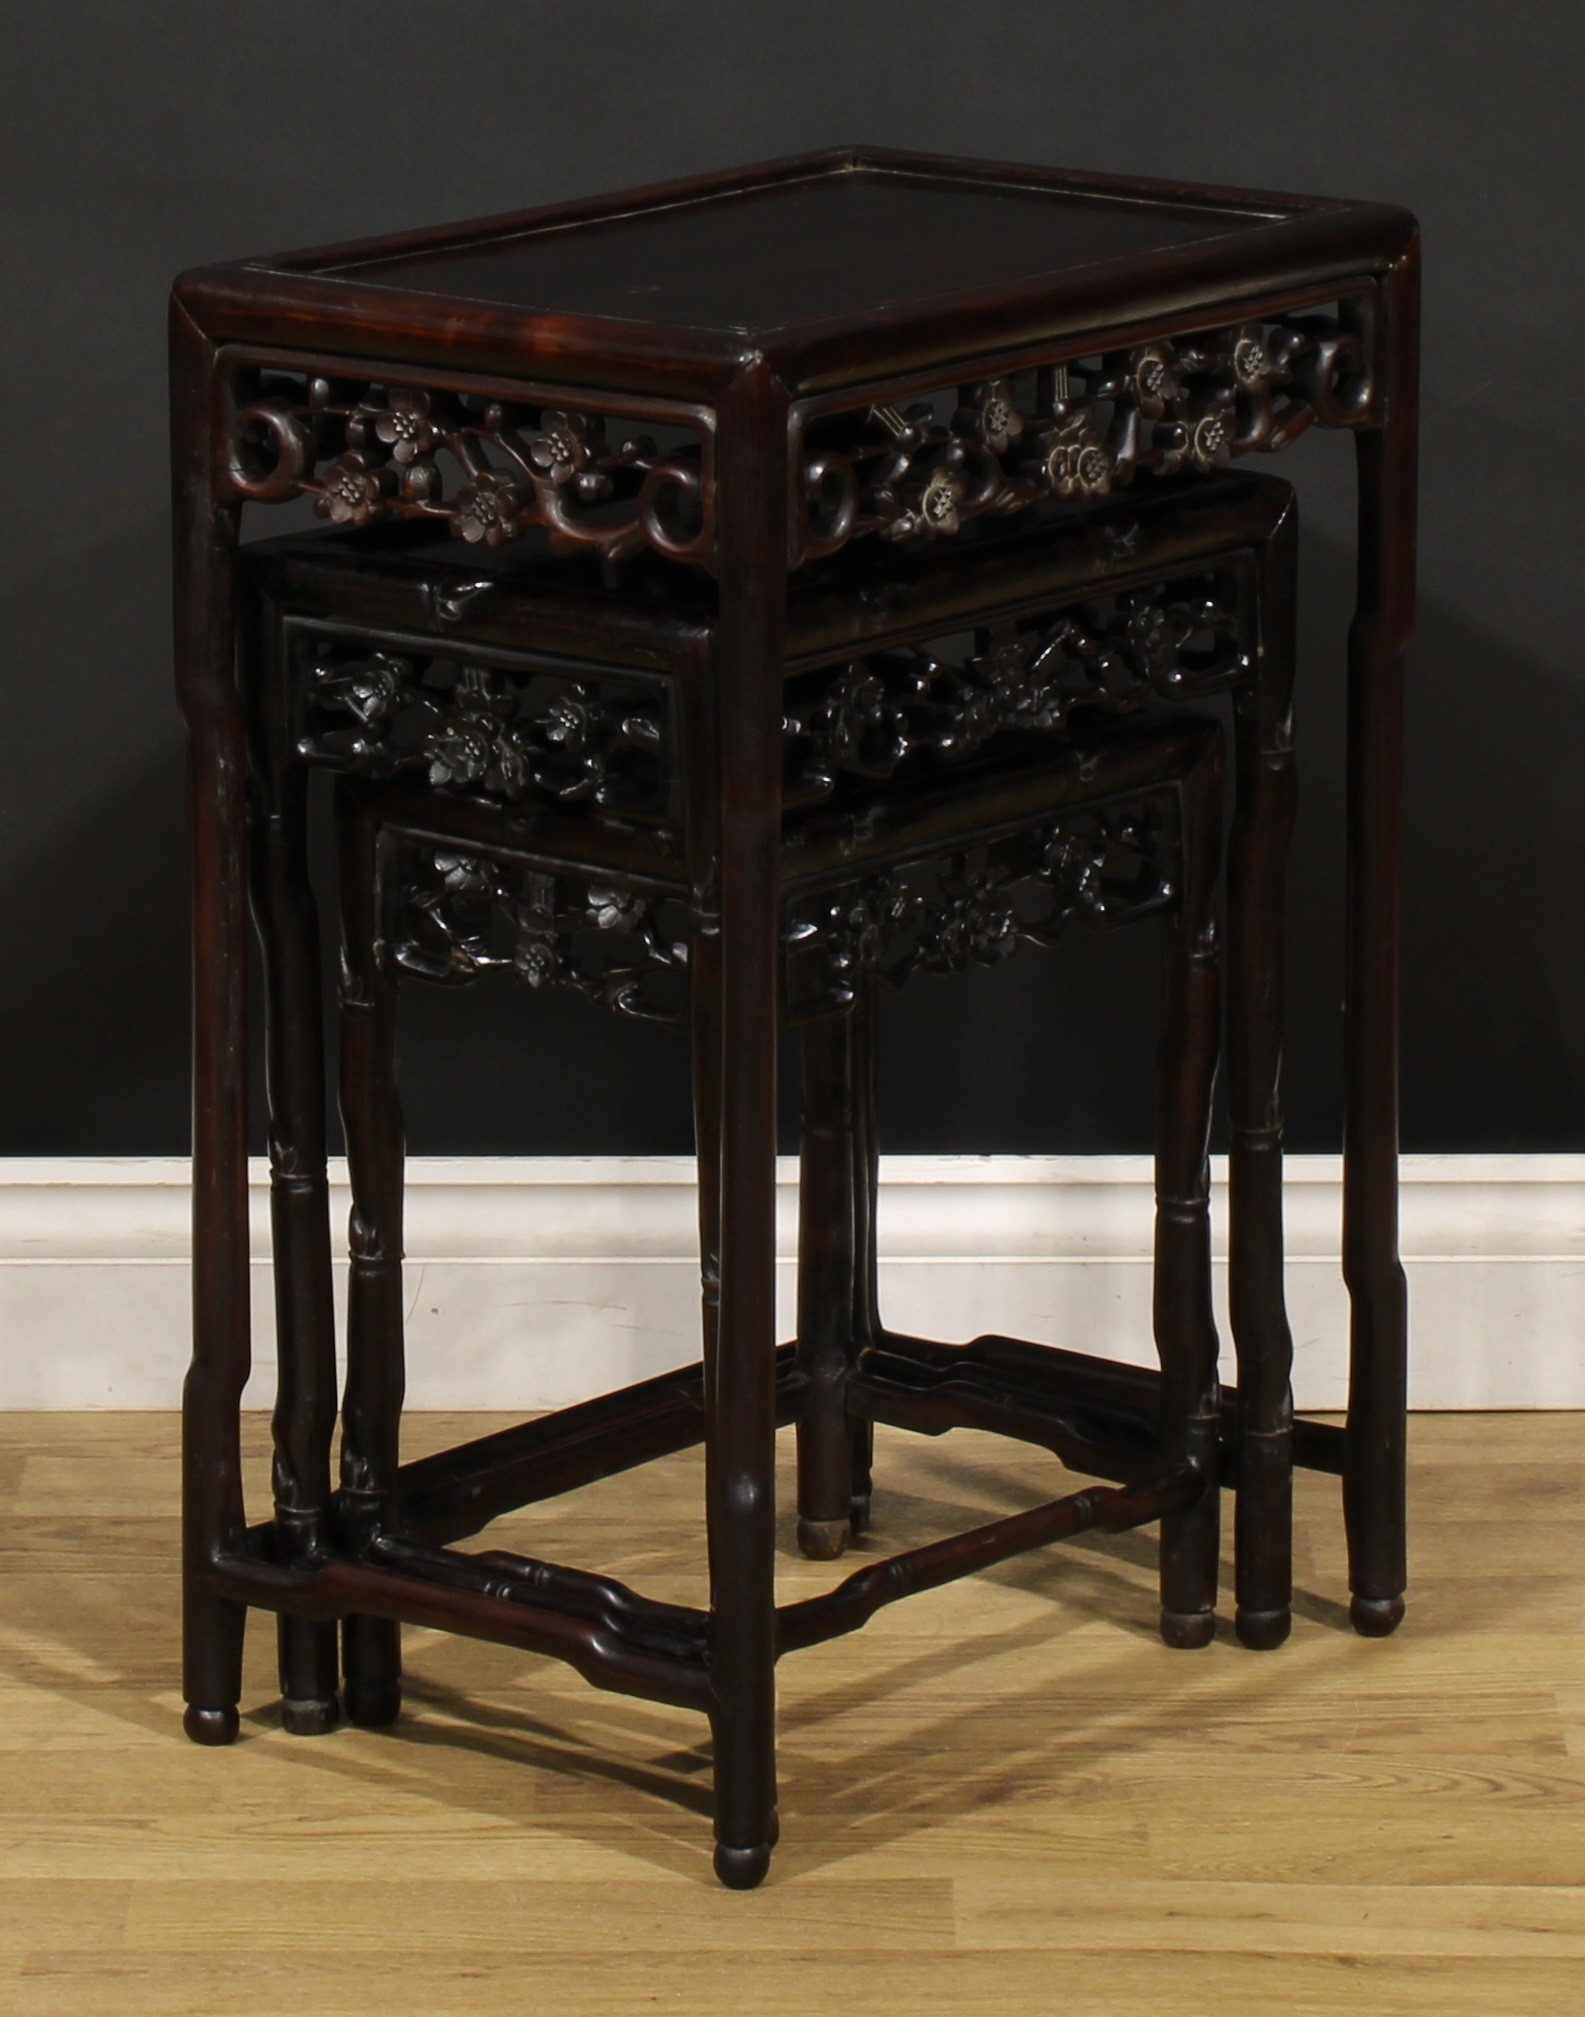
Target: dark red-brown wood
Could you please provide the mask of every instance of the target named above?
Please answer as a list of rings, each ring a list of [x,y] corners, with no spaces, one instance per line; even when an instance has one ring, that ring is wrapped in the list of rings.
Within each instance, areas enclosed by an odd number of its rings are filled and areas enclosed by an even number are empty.
[[[1403,658],[1413,613],[1418,257],[1414,220],[1392,209],[848,149],[538,213],[183,275],[171,304],[177,672],[192,747],[195,977],[194,1352],[184,1398],[185,1687],[190,1735],[217,1744],[235,1736],[245,1607],[281,1613],[283,1685],[300,1728],[329,1720],[327,1625],[347,1617],[348,1706],[372,1721],[396,1707],[398,1622],[440,1623],[571,1657],[592,1678],[708,1708],[717,1732],[719,1866],[729,1882],[757,1881],[775,1835],[769,1465],[774,1419],[824,1384],[808,1458],[809,1541],[841,1538],[841,1454],[829,1393],[846,1388],[850,1524],[864,1521],[871,1417],[998,1407],[1013,1434],[1073,1411],[1058,1374],[1092,1390],[1100,1420],[1059,1430],[1133,1467],[1145,1459],[1129,1378],[1048,1365],[1000,1390],[997,1340],[942,1364],[881,1330],[874,1295],[872,1013],[807,1042],[826,1144],[809,1163],[842,1235],[811,1267],[851,1279],[843,1317],[805,1338],[801,1368],[779,1371],[770,1324],[783,677],[833,664],[877,633],[925,639],[953,600],[990,611],[1025,526],[1077,586],[1126,576],[1131,500],[1158,482],[1187,566],[1232,533],[1197,503],[1227,456],[1280,449],[1311,424],[1355,433],[1360,493],[1359,605],[1350,644],[1345,1269],[1353,1302],[1350,1410],[1343,1459],[1355,1625],[1388,1632],[1403,1610],[1405,1315],[1395,1204]],[[467,576],[398,620],[490,642],[496,582],[540,582],[534,648],[687,671],[673,728],[690,786],[681,840],[639,823],[622,835],[547,813],[536,836],[552,860],[624,869],[639,890],[677,889],[692,913],[693,987],[718,1005],[696,1021],[714,1639],[706,1666],[629,1643],[623,1607],[569,1612],[498,1563],[505,1596],[479,1592],[450,1561],[380,1566],[368,1554],[399,1515],[399,1116],[378,1091],[389,1078],[390,1002],[355,977],[348,1007],[348,1119],[375,1188],[361,1192],[341,1499],[326,1506],[327,1352],[318,1052],[305,1020],[315,927],[301,887],[300,793],[266,709],[254,734],[259,827],[249,851],[246,726],[234,651],[238,512],[307,494],[331,523],[452,534]],[[1221,1441],[1252,1508],[1281,1501],[1290,1457],[1278,1252],[1276,1037],[1280,1013],[1281,837],[1287,809],[1282,590],[1266,577],[1261,675],[1238,699],[1228,1067],[1234,1116],[1235,1320],[1242,1371],[1235,1435],[1207,1387],[1198,1084],[1212,968],[1188,940],[1169,961],[1163,1233],[1165,1382],[1151,1386],[1170,1457],[1208,1476]],[[277,1413],[277,1520],[250,1537],[242,1505],[237,1414],[248,1365],[245,915],[250,865],[265,968],[283,1383]],[[1239,1626],[1258,1645],[1285,1630],[1288,1561],[1268,1519],[1239,1522]],[[1168,1613],[1202,1630],[1214,1492],[1166,1502]],[[641,563],[643,612],[583,576],[564,590],[555,553]],[[902,792],[888,842],[948,832],[951,793]],[[674,1402],[624,1415],[626,1451],[681,1433]],[[842,851],[841,821],[805,820],[805,882]],[[467,1468],[434,1484],[438,1519],[466,1519]],[[400,612],[411,589],[380,559],[365,584]],[[511,1454],[477,1504],[531,1484]],[[1336,1446],[1301,1424],[1291,1451],[1331,1465]],[[347,861],[367,867],[353,793]],[[929,1580],[935,1557],[891,1581]]]

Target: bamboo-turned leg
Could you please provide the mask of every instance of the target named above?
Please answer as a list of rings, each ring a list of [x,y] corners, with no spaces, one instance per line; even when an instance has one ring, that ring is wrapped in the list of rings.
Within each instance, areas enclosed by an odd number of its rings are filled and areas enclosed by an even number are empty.
[[[1356,436],[1359,503],[1357,600],[1349,647],[1345,1032],[1347,1081],[1343,1184],[1343,1263],[1352,1303],[1349,1401],[1344,1486],[1354,1626],[1367,1637],[1389,1634],[1403,1618],[1406,1581],[1407,1291],[1398,1251],[1397,1175],[1404,658],[1414,622],[1419,292],[1418,242],[1378,286],[1378,426]]]
[[[750,1888],[764,1878],[775,1837],[775,1615],[774,1564],[776,1039],[781,957],[780,912],[781,685],[787,542],[787,401],[768,367],[756,361],[726,389],[718,413],[719,692],[721,1156],[719,1332],[707,1404],[710,1476],[708,1516],[711,1584],[716,1871],[733,1888]]]
[[[247,902],[246,746],[234,661],[234,578],[238,509],[221,491],[210,427],[211,347],[174,300],[170,320],[173,473],[176,678],[190,742],[194,963],[192,1356],[183,1391],[183,1660],[186,1734],[198,1744],[228,1744],[238,1735],[245,1606],[214,1591],[209,1578],[215,1561],[244,1547],[245,1523],[240,1454],[240,1403],[250,1368],[246,1012]]]
[[[875,1077],[877,1002],[873,989],[861,986],[849,1018],[848,1053],[850,1092],[853,1214],[851,1353],[855,1361],[879,1338],[882,1328],[879,1306],[877,1218],[879,1157]],[[867,1531],[872,1513],[874,1428],[868,1419],[852,1423],[850,1525],[854,1537]]]
[[[264,982],[278,1377],[273,1426],[274,1523],[281,1560],[305,1563],[320,1559],[326,1550],[331,1497],[331,1448],[336,1416],[336,1368],[325,1128],[325,1093],[318,918],[307,867],[306,775],[285,749],[284,655],[279,629],[262,606],[247,610],[243,646],[244,686],[252,718],[256,813],[252,843],[253,904]],[[281,1615],[277,1622],[284,1727],[296,1734],[322,1734],[340,1721],[336,1624]]]
[[[852,1360],[855,1301],[854,1203],[855,1177],[851,1016],[826,1015],[806,1025],[802,1034],[803,1104],[799,1191],[798,1354],[805,1385],[797,1428],[798,1478],[798,1539],[801,1552],[810,1559],[836,1560],[850,1540],[854,1471],[853,1427],[846,1413],[847,1379]]]
[[[341,1546],[355,1555],[390,1524],[398,1460],[404,1372],[402,1280],[403,1126],[396,1079],[396,978],[389,968],[382,921],[383,892],[377,823],[361,808],[354,789],[342,785],[337,800],[343,943],[341,998],[341,1108],[352,1196],[345,1391],[343,1405],[339,1517]],[[346,1715],[357,1725],[378,1726],[394,1721],[401,1707],[400,1627],[390,1620],[354,1615],[343,1622]]]
[[[1287,851],[1295,814],[1292,712],[1296,519],[1292,502],[1263,554],[1259,622],[1259,679],[1238,696],[1235,713],[1237,808],[1230,843],[1227,1043],[1230,1123],[1230,1313],[1238,1363],[1238,1486],[1235,1500],[1236,1630],[1245,1646],[1266,1650],[1284,1642],[1292,1624],[1292,1343],[1283,1290],[1282,1121],[1280,1101],[1284,965],[1284,903]]]
[[[692,1054],[692,1081],[700,1250],[701,1328],[707,1402],[714,1390],[720,1315],[721,1125],[721,1035],[720,922],[718,904],[712,891],[694,892],[690,954],[690,1031]],[[712,1468],[717,1454],[706,1439],[706,1469]],[[713,1501],[713,1486],[707,1479],[707,1493]]]
[[[1217,1470],[1219,1418],[1218,1343],[1212,1304],[1208,1137],[1218,1042],[1218,965],[1214,905],[1220,846],[1220,743],[1212,746],[1180,788],[1180,899],[1164,926],[1164,984],[1158,1084],[1154,1321],[1162,1372],[1161,1449],[1170,1464],[1191,1463],[1205,1478],[1205,1491],[1189,1508],[1165,1516],[1161,1529],[1161,1633],[1168,1645],[1185,1648],[1207,1645],[1214,1635],[1218,1574],[1219,1502]]]
[[[720,917],[713,890],[695,891],[690,961],[691,989],[690,1025],[700,1247],[701,1324],[707,1421],[714,1401],[720,1323],[721,1253],[721,1100],[722,1090]],[[720,1489],[721,1450],[716,1438],[707,1435],[705,1448],[707,1506],[715,1507]],[[772,1846],[777,1838],[774,1748],[766,1760]]]

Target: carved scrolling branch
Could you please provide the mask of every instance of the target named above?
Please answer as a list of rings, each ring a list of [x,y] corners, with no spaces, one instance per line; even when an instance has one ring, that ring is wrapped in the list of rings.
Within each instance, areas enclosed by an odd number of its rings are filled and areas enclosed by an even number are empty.
[[[227,466],[232,488],[246,500],[274,503],[309,494],[317,514],[336,527],[361,527],[391,518],[434,520],[470,544],[497,547],[537,527],[548,528],[553,545],[619,560],[649,547],[673,560],[708,563],[711,555],[708,466],[698,437],[667,453],[642,432],[611,442],[607,417],[553,406],[516,406],[466,393],[271,373],[236,401]]]
[[[858,537],[904,542],[952,537],[976,517],[1016,513],[1044,499],[1093,499],[1131,481],[1138,472],[1209,472],[1248,452],[1282,450],[1310,426],[1357,427],[1373,421],[1373,396],[1363,341],[1341,319],[1312,315],[1232,326],[960,388],[956,408],[880,403],[811,420],[801,452],[806,517],[798,562],[829,555]],[[391,518],[434,520],[468,543],[495,547],[543,527],[556,547],[621,560],[648,549],[674,561],[714,566],[714,474],[706,437],[693,429],[664,451],[648,433],[612,436],[615,416],[564,406],[521,404],[425,386],[240,369],[234,376],[226,474],[236,495],[260,503],[311,495],[317,513],[335,527],[360,527]]]
[[[792,900],[784,924],[788,1006],[803,1017],[845,1006],[865,984],[897,989],[915,972],[954,972],[997,963],[1024,944],[1052,945],[1074,921],[1108,929],[1156,913],[1175,897],[1170,852],[1153,802],[1079,813],[1002,840]],[[397,856],[402,879],[392,951],[399,968],[432,980],[466,982],[494,969],[509,972],[534,989],[563,985],[628,1016],[676,1024],[686,1015],[689,956],[687,907],[680,897],[654,894],[616,882],[506,866],[483,854],[411,844]]]
[[[847,781],[883,784],[905,769],[970,759],[999,737],[1059,734],[1076,713],[1127,714],[1151,701],[1202,700],[1250,676],[1253,641],[1242,613],[1240,578],[1231,569],[1089,598],[1051,615],[998,621],[983,629],[966,656],[959,645],[910,644],[792,680],[784,712],[785,806],[793,811],[827,800]],[[375,777],[422,776],[431,787],[499,804],[582,806],[596,819],[661,825],[676,817],[677,786],[667,695],[601,669],[582,675],[485,667],[445,652],[418,656],[321,638],[303,651],[294,676],[298,755],[311,762]]]
[[[982,379],[961,388],[957,408],[946,418],[931,403],[869,406],[854,439],[854,415],[832,415],[811,423],[803,457],[809,521],[804,559],[829,555],[853,539],[873,534],[895,542],[950,537],[976,517],[1017,512],[1045,498],[1092,500],[1130,482],[1139,471],[1207,473],[1246,453],[1284,449],[1312,425],[1356,428],[1372,418],[1372,390],[1361,337],[1332,317],[1302,316],[1271,324],[1250,322],[1175,341],[1163,340],[1035,372],[1026,404],[1015,378]]]

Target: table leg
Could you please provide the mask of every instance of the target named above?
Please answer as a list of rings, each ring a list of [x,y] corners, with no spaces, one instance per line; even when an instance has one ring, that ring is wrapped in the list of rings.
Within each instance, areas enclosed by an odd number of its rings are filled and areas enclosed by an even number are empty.
[[[708,1412],[711,1482],[708,1516],[711,1582],[716,1871],[733,1888],[751,1888],[765,1876],[775,1837],[775,1614],[774,1561],[776,1052],[780,986],[780,842],[782,665],[787,549],[787,403],[783,390],[763,363],[742,371],[723,396],[718,415],[719,686],[721,1165],[719,1335]]]
[[[1219,957],[1214,912],[1220,853],[1221,773],[1219,745],[1214,745],[1180,787],[1180,899],[1164,922],[1162,1030],[1158,1071],[1154,1324],[1162,1371],[1161,1449],[1169,1465],[1193,1464],[1205,1478],[1205,1490],[1189,1508],[1165,1516],[1161,1528],[1161,1634],[1167,1644],[1181,1648],[1205,1646],[1215,1634],[1220,1510],[1217,1472],[1219,1443],[1218,1343],[1213,1308],[1208,1144],[1218,1044]]]
[[[251,722],[254,816],[250,848],[254,917],[263,973],[278,1372],[273,1422],[275,1530],[282,1560],[313,1562],[327,1546],[337,1382],[326,1144],[319,924],[307,863],[307,777],[287,748],[287,663],[279,625],[260,598],[245,610],[242,632],[243,691]],[[336,1624],[281,1615],[276,1622],[284,1727],[296,1734],[323,1734],[340,1721]]]
[[[692,1056],[692,1082],[699,1225],[702,1353],[707,1395],[715,1389],[720,1311],[721,1130],[721,1037],[720,918],[714,890],[697,887],[693,893],[690,953],[690,1033]],[[707,1471],[717,1455],[706,1440]],[[707,1476],[707,1498],[714,1503],[713,1481]]]
[[[1236,813],[1230,841],[1227,1045],[1230,1123],[1230,1308],[1238,1365],[1238,1486],[1235,1502],[1236,1630],[1246,1647],[1270,1649],[1287,1639],[1292,1621],[1292,1340],[1285,1307],[1280,1083],[1284,988],[1284,909],[1287,854],[1294,818],[1293,731],[1295,511],[1291,504],[1261,553],[1258,679],[1240,691],[1235,705]]]
[[[1404,658],[1414,617],[1419,259],[1416,245],[1380,284],[1378,347],[1380,426],[1357,435],[1359,511],[1357,604],[1349,644],[1345,1033],[1347,1078],[1343,1193],[1343,1262],[1352,1302],[1350,1384],[1344,1491],[1354,1626],[1369,1637],[1389,1634],[1403,1618],[1406,1562],[1407,1295],[1398,1249],[1399,1022]]]
[[[851,1349],[855,1360],[880,1337],[883,1328],[879,1308],[877,1214],[879,1149],[876,1104],[876,1044],[878,1004],[873,988],[862,987],[850,1013],[848,1048],[851,1089],[853,1175],[851,1181],[854,1210]],[[874,1427],[868,1419],[852,1423],[851,1535],[857,1536],[868,1529],[872,1512]]]
[[[846,1413],[847,1379],[854,1355],[853,1318],[855,1313],[854,1224],[856,1178],[851,1053],[852,1015],[845,1012],[812,1020],[802,1031],[803,1105],[799,1187],[798,1354],[806,1382],[797,1429],[798,1471],[798,1543],[805,1557],[827,1561],[841,1556],[850,1541],[854,1467],[853,1428]]]
[[[402,1249],[404,1131],[396,1077],[397,985],[384,948],[379,912],[382,895],[378,825],[344,785],[337,794],[337,825],[343,940],[341,1003],[341,1107],[352,1199],[339,1510],[342,1546],[354,1556],[392,1523],[405,1378]],[[386,1619],[349,1615],[342,1624],[346,1714],[356,1724],[374,1728],[394,1721],[400,1710],[400,1626]]]
[[[234,576],[239,507],[221,488],[211,417],[211,346],[174,301],[171,316],[176,676],[190,743],[193,888],[193,1345],[183,1392],[183,1536],[184,1728],[195,1743],[229,1744],[238,1734],[245,1607],[209,1587],[211,1565],[243,1545],[245,1523],[240,1460],[240,1401],[250,1368],[246,996],[247,920],[246,746],[234,660]]]

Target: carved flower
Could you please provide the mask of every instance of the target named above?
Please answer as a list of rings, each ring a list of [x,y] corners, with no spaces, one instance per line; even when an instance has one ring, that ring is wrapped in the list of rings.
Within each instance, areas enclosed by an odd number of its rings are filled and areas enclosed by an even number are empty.
[[[1238,439],[1234,392],[1228,388],[1214,393],[1209,401],[1187,419],[1158,425],[1154,440],[1161,453],[1160,468],[1164,474],[1174,474],[1189,465],[1203,473],[1230,463]]]
[[[827,689],[814,716],[812,730],[838,761],[854,759],[874,732],[884,725],[890,726],[893,710],[889,707],[885,682],[874,672],[866,661],[854,661]]]
[[[1062,498],[1093,498],[1110,493],[1115,473],[1115,460],[1107,444],[1101,419],[1094,406],[1084,405],[1067,414],[1061,415],[1037,437],[1040,476],[1052,492]]]
[[[1059,908],[1099,915],[1104,911],[1106,863],[1110,849],[1104,835],[1100,840],[1087,839],[1060,823],[1040,836],[1037,873],[1049,884]]]
[[[954,428],[977,439],[994,454],[1003,454],[1024,431],[1024,419],[1017,406],[1012,381],[1006,378],[982,382],[971,388],[971,404],[959,410],[954,420]]]
[[[528,986],[538,989],[552,984],[558,977],[559,962],[553,938],[546,934],[542,924],[536,921],[523,924],[514,946],[513,963],[518,976]]]
[[[1025,684],[1010,694],[1007,706],[1008,715],[1013,724],[1023,729],[1050,731],[1064,726],[1073,703],[1068,657],[1061,644],[1042,643],[1029,664]]]
[[[1181,379],[1176,351],[1169,342],[1160,341],[1143,346],[1131,353],[1128,366],[1128,391],[1134,405],[1147,417],[1160,419],[1168,405],[1180,396]]]
[[[964,494],[963,482],[951,469],[938,469],[928,479],[915,510],[916,528],[931,537],[956,534],[960,528],[959,508]]]
[[[1214,630],[1226,619],[1213,598],[1198,607],[1178,600],[1168,603],[1125,597],[1121,606],[1124,619],[1122,645],[1126,668],[1136,681],[1143,677],[1162,693],[1180,692],[1194,676],[1194,663],[1185,661],[1185,650],[1198,630]]]
[[[960,529],[967,486],[961,469],[966,455],[961,441],[930,449],[932,467],[911,471],[909,457],[900,455],[894,464],[895,478],[871,493],[870,504],[886,515],[880,529],[882,538],[897,541],[921,535],[930,538],[955,535]]]
[[[993,689],[975,686],[965,690],[952,710],[948,727],[937,736],[937,748],[945,755],[959,755],[978,749],[995,734],[1003,723],[1003,696]]]
[[[434,448],[438,437],[431,420],[431,401],[428,393],[419,389],[396,388],[389,393],[386,409],[379,414],[375,422],[375,432],[378,439],[390,447],[394,461],[405,466],[414,462]]]
[[[1266,344],[1263,331],[1257,323],[1244,324],[1233,332],[1230,354],[1232,376],[1238,389],[1247,390],[1259,384],[1273,374],[1274,360]]]
[[[1020,931],[1020,920],[1012,905],[984,880],[977,878],[947,902],[921,940],[921,956],[928,965],[948,971],[961,971],[971,964],[992,964],[1015,950]]]
[[[1028,660],[1026,648],[1015,633],[998,637],[990,648],[971,662],[975,672],[991,686],[1004,689],[1021,685],[1027,676]]]
[[[429,759],[429,782],[435,786],[464,786],[481,781],[490,767],[493,751],[493,738],[485,724],[469,721],[450,722],[426,741],[425,752]]]
[[[1201,471],[1228,465],[1231,459],[1236,430],[1233,414],[1221,405],[1214,405],[1194,421],[1189,438],[1188,455]]]
[[[517,521],[522,505],[522,495],[510,480],[492,471],[482,471],[456,493],[451,521],[452,533],[470,542],[498,546],[515,537],[521,529]]]
[[[1165,612],[1157,603],[1146,603],[1131,610],[1126,621],[1126,634],[1129,651],[1137,663],[1148,669],[1162,668],[1170,663],[1175,651],[1175,631]]]
[[[434,872],[439,876],[446,895],[464,900],[493,898],[497,893],[497,880],[494,872],[487,863],[477,857],[437,851],[433,857]]]
[[[608,494],[611,484],[594,466],[600,449],[598,428],[584,415],[560,409],[548,409],[542,414],[540,430],[528,438],[527,447],[532,464],[560,488],[574,483],[580,495],[589,500]]]
[[[547,740],[564,748],[570,753],[580,752],[589,741],[599,713],[582,686],[572,686],[552,699],[538,725]]]
[[[345,666],[332,659],[315,667],[315,684],[324,701],[352,715],[362,725],[369,728],[386,722],[416,699],[410,688],[413,670],[407,661],[377,652],[365,659]]]
[[[880,971],[885,964],[887,951],[899,932],[906,930],[918,907],[919,899],[895,878],[884,878],[832,901],[823,922],[806,935],[829,943],[831,965],[838,974],[851,978]]]
[[[610,888],[591,887],[587,894],[589,921],[601,930],[635,933],[643,930],[649,906],[646,898],[634,892]]]
[[[1044,728],[1059,725],[1063,712],[1057,688],[1032,676],[1034,669],[1026,647],[1015,634],[999,639],[987,652],[968,661],[966,672],[971,678],[959,687],[943,727],[936,733],[935,746],[943,756],[954,757],[971,753],[1005,727]]]
[[[351,450],[325,465],[320,475],[321,491],[315,499],[314,509],[317,515],[329,518],[334,525],[361,527],[384,515],[389,481],[387,472],[359,451]]]
[[[449,721],[425,740],[424,753],[429,762],[429,781],[432,786],[460,788],[477,787],[494,796],[515,799],[523,796],[532,778],[526,750],[512,730],[486,717],[465,715]]]

